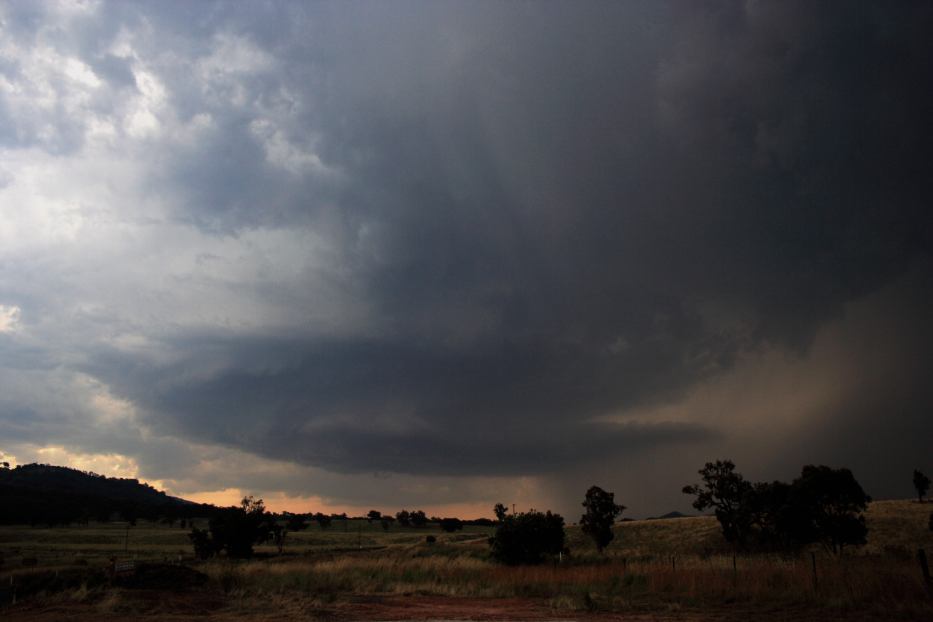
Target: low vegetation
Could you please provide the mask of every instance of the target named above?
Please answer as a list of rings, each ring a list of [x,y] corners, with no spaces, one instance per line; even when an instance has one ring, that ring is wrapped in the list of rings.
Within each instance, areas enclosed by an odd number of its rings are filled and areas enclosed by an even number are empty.
[[[535,601],[559,618],[565,611],[624,612],[743,609],[747,611],[798,610],[817,616],[845,617],[851,613],[877,618],[916,619],[933,616],[933,607],[917,561],[917,549],[933,550],[933,533],[927,527],[930,504],[913,501],[874,501],[857,514],[867,534],[865,545],[835,547],[818,538],[790,549],[762,550],[753,536],[741,548],[717,515],[615,523],[621,510],[611,493],[592,487],[587,493],[578,525],[565,526],[563,517],[549,512],[509,513],[503,504],[496,506],[497,521],[458,521],[460,529],[446,530],[444,518],[420,519],[424,512],[403,510],[384,522],[385,514],[355,518],[332,516],[322,522],[314,515],[270,514],[257,499],[220,514],[190,521],[182,528],[164,521],[91,521],[64,527],[0,526],[0,585],[14,585],[21,603],[87,608],[92,613],[146,614],[134,587],[164,590],[169,601],[188,588],[221,609],[244,612],[259,611],[272,601],[307,611],[329,611],[373,598],[426,598],[521,599]],[[134,582],[109,574],[113,560],[135,560]],[[718,473],[738,475],[728,465]],[[747,492],[757,487],[730,486]]]

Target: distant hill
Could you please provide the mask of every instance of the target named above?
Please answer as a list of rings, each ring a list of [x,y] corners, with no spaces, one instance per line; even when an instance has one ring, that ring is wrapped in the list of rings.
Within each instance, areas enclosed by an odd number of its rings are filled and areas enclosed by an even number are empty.
[[[692,516],[676,511],[672,511],[663,515],[655,517],[649,517],[644,520],[658,520],[665,519],[684,518],[688,518]]]
[[[93,520],[104,521],[118,518],[125,520],[168,518],[173,519],[207,515],[214,510],[214,506],[193,503],[167,494],[135,479],[115,478],[65,467],[40,464],[29,464],[10,469],[0,469],[0,522],[8,524],[63,524]]]

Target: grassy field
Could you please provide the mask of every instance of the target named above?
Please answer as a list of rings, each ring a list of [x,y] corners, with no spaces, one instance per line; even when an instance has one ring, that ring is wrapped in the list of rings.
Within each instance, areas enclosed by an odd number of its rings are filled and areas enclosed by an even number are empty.
[[[740,606],[769,611],[796,610],[899,619],[933,619],[933,605],[921,579],[915,551],[923,547],[933,555],[933,534],[926,527],[933,505],[906,501],[881,501],[871,504],[868,515],[869,544],[838,558],[816,549],[816,581],[810,554],[792,558],[758,555],[733,557],[712,517],[626,522],[616,527],[616,539],[602,556],[575,526],[567,529],[571,555],[559,564],[531,567],[503,567],[489,560],[487,540],[493,529],[466,526],[464,531],[446,535],[436,527],[414,529],[392,526],[389,531],[366,521],[337,521],[326,531],[313,524],[308,530],[289,534],[282,555],[273,546],[258,546],[259,559],[248,562],[194,562],[186,530],[146,522],[129,528],[120,523],[59,528],[0,527],[0,585],[28,582],[29,575],[78,576],[68,587],[36,591],[32,596],[34,603],[90,607],[98,613],[136,611],[131,591],[115,589],[105,582],[81,581],[82,572],[90,573],[106,566],[110,558],[183,564],[207,575],[205,587],[227,610],[248,612],[271,599],[289,607],[324,611],[363,598],[407,598],[532,599],[554,614],[603,612],[702,611]],[[438,541],[426,543],[429,533]]]

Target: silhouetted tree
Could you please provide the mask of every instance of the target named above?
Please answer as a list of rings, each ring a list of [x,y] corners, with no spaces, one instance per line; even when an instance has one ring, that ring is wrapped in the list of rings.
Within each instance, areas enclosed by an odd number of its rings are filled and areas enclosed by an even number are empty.
[[[211,546],[202,550],[211,550],[215,554],[225,550],[229,558],[250,558],[253,553],[253,546],[267,541],[275,536],[277,526],[266,512],[263,501],[250,496],[243,498],[239,507],[224,508],[216,512],[209,520],[209,527]],[[194,545],[197,555],[199,543],[203,546],[201,531],[194,527],[189,537]]]
[[[293,532],[305,530],[309,525],[306,519],[306,515],[287,513],[285,516],[285,525],[287,530]]]
[[[418,528],[423,527],[427,524],[428,521],[425,512],[420,510],[410,512],[410,519],[413,526]]]
[[[747,543],[751,526],[751,518],[748,513],[747,498],[753,491],[753,486],[735,471],[735,464],[729,460],[718,460],[714,462],[708,462],[699,472],[703,481],[703,485],[688,485],[683,488],[683,493],[697,496],[692,506],[701,512],[712,508],[721,526],[725,539],[729,542],[741,546]]]
[[[462,530],[463,526],[462,521],[458,518],[444,518],[439,521],[440,529],[446,532],[451,533],[457,531]]]
[[[533,510],[528,512],[508,515],[498,524],[494,536],[489,539],[492,556],[502,563],[511,565],[540,563],[549,557],[557,555],[563,550],[565,537],[564,528],[564,520],[560,515],[549,512],[543,513]]]
[[[382,515],[380,511],[375,510],[371,510],[367,513],[367,517],[370,522],[376,521],[381,519]]]
[[[499,522],[504,521],[507,515],[508,511],[505,505],[501,503],[496,503],[494,507],[494,514]]]
[[[821,542],[834,553],[840,552],[845,545],[861,545],[866,543],[867,529],[864,516],[862,515],[871,499],[860,486],[848,468],[833,469],[824,465],[817,466],[807,465],[803,469],[800,477],[792,483],[793,504],[799,508],[801,513],[806,513],[811,531],[809,535],[815,541]]]
[[[913,473],[913,484],[917,492],[919,502],[923,504],[923,498],[928,492],[931,482],[930,478],[916,468]]]
[[[627,508],[614,502],[614,493],[605,491],[597,486],[592,486],[586,493],[583,505],[586,511],[582,516],[580,522],[582,531],[593,539],[598,551],[602,553],[605,547],[613,540],[614,536],[612,529],[616,518]]]
[[[407,527],[411,525],[411,516],[408,511],[404,509],[396,513],[396,518],[399,524],[404,527]]]
[[[189,539],[192,543],[194,549],[195,555],[198,559],[205,560],[215,555],[218,551],[212,538],[208,530],[203,530],[193,527],[191,531],[188,535]]]
[[[332,517],[328,515],[321,513],[315,513],[313,518],[319,525],[322,530],[326,529],[330,527],[332,522]]]

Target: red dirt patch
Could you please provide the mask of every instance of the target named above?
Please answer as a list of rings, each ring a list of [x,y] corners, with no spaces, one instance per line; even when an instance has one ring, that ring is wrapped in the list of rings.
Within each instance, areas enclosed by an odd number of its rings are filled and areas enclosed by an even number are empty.
[[[750,605],[699,610],[679,610],[604,613],[554,610],[541,601],[516,598],[491,599],[430,596],[383,596],[359,597],[323,606],[301,599],[275,599],[233,603],[214,591],[173,592],[152,590],[126,590],[119,592],[119,606],[112,610],[102,609],[100,603],[61,603],[42,605],[31,603],[0,609],[0,619],[12,622],[89,622],[125,620],[141,620],[145,622],[180,622],[184,620],[200,620],[211,622],[316,620],[329,622],[412,621],[544,622],[549,621],[616,622],[667,622],[675,620],[685,622],[801,622],[808,621],[863,622],[880,619],[865,612],[831,612],[806,608],[780,609],[757,608]],[[905,617],[892,616],[891,621]]]

